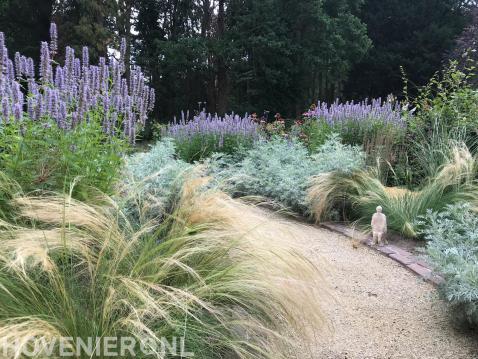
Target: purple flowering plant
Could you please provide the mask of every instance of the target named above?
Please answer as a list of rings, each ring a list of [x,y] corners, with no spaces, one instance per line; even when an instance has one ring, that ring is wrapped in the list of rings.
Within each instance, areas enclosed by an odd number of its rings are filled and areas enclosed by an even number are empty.
[[[233,113],[220,117],[216,115],[211,115],[203,111],[189,120],[189,113],[182,112],[180,121],[176,120],[163,128],[161,136],[174,139],[179,156],[186,161],[193,162],[207,157],[214,152],[219,152],[229,154],[235,153],[241,148],[250,148],[260,137],[260,125],[247,115],[243,117]]]
[[[338,100],[331,104],[319,101],[317,105],[313,104],[309,110],[303,114],[304,121],[313,120],[319,121],[321,127],[327,127],[340,134],[344,141],[353,145],[362,144],[372,137],[385,131],[396,133],[404,133],[406,126],[406,121],[404,116],[404,112],[399,102],[390,96],[384,101],[380,98],[356,102],[352,101],[341,103]]]
[[[56,25],[50,24],[50,42],[42,42],[40,63],[36,67],[33,60],[18,53],[11,59],[6,48],[4,34],[0,32],[0,169],[18,181],[24,190],[45,189],[58,191],[67,190],[71,182],[77,182],[76,190],[79,197],[85,197],[86,188],[94,187],[109,193],[122,165],[122,155],[128,148],[128,143],[134,143],[137,134],[145,124],[149,112],[153,109],[155,97],[154,90],[148,86],[144,75],[139,67],[131,66],[129,79],[125,77],[126,69],[124,58],[127,44],[122,39],[119,60],[100,58],[97,65],[90,64],[88,47],[83,47],[81,55],[77,57],[72,47],[66,47],[63,65],[54,59],[58,52],[58,39]]]
[[[54,58],[57,53],[57,33],[56,26],[53,22],[50,29],[50,43],[41,42],[41,57],[37,74],[33,59],[15,53],[14,60],[10,59],[5,44],[4,34],[0,32],[0,124],[5,125],[11,122],[24,120],[46,122],[54,121],[59,128],[70,131],[83,122],[99,121],[107,135],[114,136],[122,135],[134,142],[138,127],[144,126],[149,113],[154,107],[155,91],[147,85],[146,78],[139,67],[132,66],[129,79],[125,78],[126,67],[124,60],[126,45],[124,38],[121,43],[119,60],[101,57],[96,65],[90,64],[88,47],[83,47],[81,57],[77,57],[72,47],[66,47],[64,64],[55,63]]]
[[[369,100],[367,99],[361,102],[356,102],[352,101],[341,103],[337,100],[331,105],[319,101],[317,105],[312,106],[303,116],[312,117],[325,120],[329,124],[333,125],[350,122],[363,123],[368,123],[379,122],[385,124],[389,124],[401,127],[405,126],[405,121],[402,115],[402,109],[400,103],[389,97],[384,102],[381,98]]]

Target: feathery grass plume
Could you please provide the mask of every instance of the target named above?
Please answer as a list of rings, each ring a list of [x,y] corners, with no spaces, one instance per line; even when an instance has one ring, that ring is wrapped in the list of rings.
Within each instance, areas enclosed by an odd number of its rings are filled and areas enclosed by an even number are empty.
[[[439,211],[449,204],[465,201],[476,203],[478,199],[478,192],[474,178],[477,172],[477,162],[465,145],[454,147],[451,155],[433,178],[429,178],[419,191],[398,190],[385,187],[373,171],[357,171],[350,174],[345,174],[338,172],[329,173],[315,178],[308,192],[308,200],[317,222],[323,220],[331,208],[339,204],[347,206],[352,217],[364,225],[368,225],[371,217],[378,205],[382,206],[384,212],[387,216],[389,228],[408,237],[417,237],[415,226],[418,217],[425,214],[428,210]]]
[[[22,190],[19,184],[15,181],[8,177],[4,172],[0,171],[0,220],[8,219],[12,219],[12,216],[14,216],[13,209],[10,204],[11,199],[21,194]]]
[[[442,166],[453,154],[455,148],[465,142],[473,153],[477,146],[477,140],[474,136],[470,136],[465,127],[457,127],[449,129],[437,120],[435,120],[431,130],[414,131],[416,138],[411,145],[412,165],[413,173],[417,180],[435,176]]]
[[[259,212],[218,192],[201,190],[207,179],[195,179],[185,185],[174,213],[162,224],[132,230],[133,226],[123,225],[124,217],[114,205],[99,207],[85,204],[68,197],[19,197],[12,201],[21,217],[31,220],[32,226],[13,226],[0,232],[0,339],[18,339],[21,343],[8,355],[13,358],[23,348],[52,338],[65,337],[81,338],[86,341],[88,337],[133,337],[159,346],[162,338],[184,337],[186,350],[199,358],[222,358],[230,354],[240,358],[285,358],[284,347],[288,341],[282,330],[287,330],[291,324],[304,333],[322,323],[320,308],[320,278],[315,267],[289,246],[286,227],[270,226]],[[168,356],[158,350],[152,357],[163,358]]]
[[[246,255],[242,260],[250,263],[255,269],[255,274],[250,278],[257,278],[257,282],[252,285],[259,288],[265,285],[268,287],[264,301],[270,303],[275,302],[274,316],[284,323],[294,323],[297,329],[304,329],[304,323],[310,323],[311,327],[316,327],[323,323],[323,316],[316,306],[324,296],[321,283],[321,277],[316,268],[296,250],[291,240],[292,234],[288,223],[276,220],[272,223],[263,210],[240,201],[235,200],[221,192],[200,190],[209,182],[209,178],[197,178],[186,183],[176,216],[189,227],[200,226],[207,226],[210,232],[223,235],[226,240],[231,237],[239,239],[240,244],[233,251],[233,256],[240,256],[243,251]]]

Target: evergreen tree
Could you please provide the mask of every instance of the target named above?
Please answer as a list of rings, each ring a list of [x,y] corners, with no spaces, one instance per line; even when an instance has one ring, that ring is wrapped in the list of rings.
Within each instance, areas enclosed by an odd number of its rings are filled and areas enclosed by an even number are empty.
[[[358,11],[361,1],[347,1],[337,0],[331,1],[305,0],[300,2],[289,0],[269,0],[261,1],[247,0],[231,2],[236,6],[231,7],[230,22],[231,43],[239,44],[240,56],[235,61],[235,85],[239,84],[235,98],[246,102],[245,107],[251,110],[253,106],[261,106],[265,109],[282,112],[287,115],[297,115],[313,102],[319,99],[331,99],[340,95],[342,84],[347,77],[352,64],[358,61],[365,53],[370,45],[365,27],[354,14]]]
[[[455,38],[462,32],[466,22],[462,0],[366,0],[361,17],[362,21],[367,24],[369,37],[373,40],[373,48],[361,62],[355,66],[347,85],[347,95],[351,98],[359,98],[385,96],[391,93],[400,94],[403,84],[400,66],[402,66],[411,84],[417,86],[424,84],[440,68],[446,52],[451,49]]]
[[[448,59],[456,62],[460,69],[465,70],[471,67],[476,67],[478,63],[478,7],[472,7],[469,11],[471,21],[468,25],[456,40],[453,49],[448,55]],[[474,82],[475,84],[478,80],[475,75],[474,77]]]
[[[80,52],[83,46],[88,46],[90,51],[90,60],[95,61],[101,56],[107,56],[107,47],[115,41],[113,19],[116,0],[64,0],[56,2],[53,15],[54,20],[57,24],[60,35],[59,40],[59,48],[62,49],[67,45],[73,47],[75,51]]]
[[[49,31],[51,16],[54,0],[39,0],[35,1],[25,0],[0,0],[0,31],[5,33],[7,45],[10,51],[14,52],[18,51],[25,55],[38,60],[41,40],[42,42],[49,38]]]
[[[138,12],[135,27],[137,31],[135,46],[137,53],[134,60],[147,71],[154,86],[157,90],[157,107],[160,112],[156,112],[167,122],[182,109],[198,109],[198,102],[207,102],[207,82],[209,62],[208,61],[207,40],[211,30],[209,25],[202,30],[203,25],[202,20],[208,16],[203,15],[204,8],[195,1],[187,0],[171,1],[153,0],[142,0],[136,2]],[[207,8],[207,11],[212,13],[212,8]]]

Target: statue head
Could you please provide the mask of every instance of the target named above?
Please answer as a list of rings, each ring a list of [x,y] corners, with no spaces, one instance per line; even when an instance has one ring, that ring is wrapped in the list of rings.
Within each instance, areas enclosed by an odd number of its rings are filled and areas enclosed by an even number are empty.
[[[378,206],[376,209],[377,213],[382,213],[383,209],[381,206]]]

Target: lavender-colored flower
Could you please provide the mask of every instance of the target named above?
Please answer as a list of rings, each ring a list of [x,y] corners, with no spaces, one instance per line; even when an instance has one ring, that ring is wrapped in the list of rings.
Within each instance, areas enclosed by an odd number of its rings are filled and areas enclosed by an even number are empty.
[[[14,114],[15,120],[20,121],[22,118],[23,114],[22,105],[20,103],[16,103],[14,106]]]
[[[405,121],[402,116],[402,110],[399,103],[390,98],[385,101],[379,98],[370,101],[366,100],[358,103],[352,102],[340,103],[337,101],[330,105],[326,103],[319,102],[317,107],[303,114],[307,117],[311,117],[323,120],[332,125],[343,125],[352,123],[363,124],[372,124],[377,122],[404,127]]]
[[[241,117],[233,114],[227,115],[223,118],[217,116],[217,114],[213,115],[207,113],[203,111],[199,115],[194,117],[192,120],[188,120],[183,111],[181,121],[169,124],[163,131],[163,136],[173,138],[182,141],[189,141],[193,138],[200,136],[216,138],[218,147],[223,147],[225,136],[240,136],[248,139],[253,142],[258,141],[260,137],[259,130],[259,125],[248,116]]]
[[[121,84],[121,90],[120,88],[121,95],[124,99],[127,95],[128,97],[128,88],[127,81],[126,79],[122,79]]]
[[[30,119],[35,119],[35,100],[33,97],[29,97],[27,100],[27,112]]]
[[[121,94],[121,70],[119,65],[117,62],[113,62],[112,70],[113,76],[112,80],[113,84],[113,92],[114,96],[120,96]]]
[[[108,113],[110,109],[110,97],[106,95],[102,96],[102,102],[103,110],[105,114],[109,114]]]
[[[126,47],[126,39],[124,38],[121,39],[120,48],[120,69],[121,73],[124,73],[125,71],[125,65]]]
[[[28,77],[28,60],[25,56],[21,56],[20,63],[20,70],[22,74],[22,75],[26,75]]]
[[[62,67],[58,66],[56,68],[55,78],[54,81],[55,87],[61,90],[63,90],[65,85],[64,76],[64,72]]]
[[[148,111],[152,111],[154,110],[155,102],[155,92],[154,88],[150,88],[149,105]]]
[[[65,63],[64,67],[65,71],[65,80],[67,84],[67,86],[71,86],[73,84],[74,78],[74,69],[75,63],[74,65],[75,60],[74,49],[70,48],[72,47],[67,46],[65,50]]]
[[[22,94],[20,84],[16,81],[12,83],[12,98],[14,103],[17,103],[21,101]]]
[[[10,112],[10,107],[9,103],[8,98],[4,97],[2,100],[2,111],[3,121],[1,122],[5,122],[7,123],[9,122]]]
[[[58,120],[59,118],[59,100],[58,91],[56,90],[52,90],[50,91],[49,100],[49,106],[48,111],[52,117],[54,119]]]
[[[121,97],[119,96],[113,96],[113,110],[118,113],[122,112],[123,110],[123,102]]]
[[[89,51],[88,47],[84,46],[82,49],[82,65],[84,69],[89,67]]]
[[[51,23],[50,26],[50,48],[51,56],[54,57],[57,52],[58,48],[58,42],[57,27],[55,23]]]
[[[76,82],[77,81],[81,78],[81,62],[79,58],[74,58],[73,67],[73,76]]]
[[[15,75],[14,66],[13,62],[9,59],[7,59],[7,80],[12,83],[15,81]]]
[[[33,97],[39,96],[39,92],[37,83],[35,82],[33,78],[29,78],[28,81],[28,91],[30,95],[35,96]]]
[[[0,32],[0,77],[2,75],[5,63],[5,37],[3,32]]]
[[[14,56],[14,60],[16,73],[17,78],[20,78],[22,75],[21,58],[21,56],[19,52],[16,52]]]
[[[7,123],[13,115],[17,120],[23,118],[23,110],[31,120],[39,120],[54,119],[59,127],[67,130],[76,126],[83,121],[87,122],[102,116],[100,120],[109,135],[118,136],[122,133],[133,142],[137,131],[136,127],[144,123],[154,103],[154,91],[146,83],[146,79],[139,67],[135,67],[128,82],[123,76],[125,66],[113,58],[109,61],[101,57],[98,65],[90,65],[88,48],[83,48],[81,59],[75,56],[74,50],[70,47],[66,48],[64,66],[52,62],[52,57],[57,51],[57,41],[56,26],[51,24],[50,31],[51,43],[42,42],[39,72],[39,82],[35,77],[35,68],[33,60],[18,53],[14,56],[15,64],[8,56],[8,50],[5,46],[4,34],[0,33],[0,101],[2,123]],[[27,96],[25,101],[19,80],[26,75]],[[121,53],[125,56],[126,46],[123,42]],[[120,125],[124,126],[123,131],[117,129]]]
[[[51,84],[52,82],[52,71],[50,53],[47,42],[42,42],[41,45],[40,71],[40,73],[41,79],[43,84]]]
[[[61,101],[59,107],[59,111],[57,121],[59,128],[64,129],[66,129],[66,124],[67,110],[65,102]]]
[[[100,88],[101,86],[101,91],[103,94],[107,94],[109,90],[109,86],[110,76],[109,69],[106,65],[101,72],[101,81]]]
[[[34,62],[32,58],[27,58],[27,76],[30,78],[34,78],[35,76]]]

